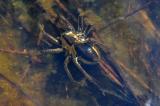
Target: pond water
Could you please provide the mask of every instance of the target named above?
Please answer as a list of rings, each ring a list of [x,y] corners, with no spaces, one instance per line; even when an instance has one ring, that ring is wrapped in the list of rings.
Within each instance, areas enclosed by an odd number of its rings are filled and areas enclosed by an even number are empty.
[[[160,74],[159,47],[160,43],[159,39],[160,35],[160,22],[158,21],[160,17],[159,8],[160,10],[160,2],[156,0],[152,2],[148,0],[143,0],[140,2],[137,0],[128,1],[130,0],[7,0],[3,1],[0,1],[0,106],[158,106],[159,102],[160,88],[159,90]],[[84,25],[87,30],[91,29],[87,37],[95,38],[93,42],[88,44],[90,46],[82,46],[79,51],[74,51],[72,45],[61,40],[61,35],[70,29],[70,23],[77,31],[79,16],[84,16]],[[84,68],[85,73],[74,61],[69,61],[68,67],[74,79],[82,84],[79,85],[71,81],[66,72],[64,62],[69,54],[81,56],[85,58],[93,55],[87,50],[92,49],[91,53],[94,51],[94,58],[97,51],[101,56],[101,58],[97,64],[88,64],[82,61],[78,63]],[[65,49],[69,51],[57,54],[47,53],[39,55],[37,51],[60,47],[62,47],[63,42],[66,46]],[[60,46],[53,43],[52,39],[39,35],[44,31],[57,39],[60,38]],[[134,11],[144,6],[146,7],[134,13]],[[44,30],[40,29],[40,25],[44,25]],[[123,20],[119,19],[122,15],[125,19]],[[96,42],[96,48],[91,44]],[[29,55],[25,51],[32,51]],[[82,27],[82,21],[80,20],[81,25]],[[87,29],[88,24],[90,28]],[[91,27],[93,24],[93,30]],[[85,74],[86,71],[89,74]]]

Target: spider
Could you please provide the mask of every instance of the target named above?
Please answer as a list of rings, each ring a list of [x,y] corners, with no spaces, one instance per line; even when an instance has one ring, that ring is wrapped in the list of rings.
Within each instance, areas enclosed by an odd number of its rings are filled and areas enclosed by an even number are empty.
[[[83,17],[81,17],[79,16],[78,20],[78,24],[77,28],[79,29],[75,29],[69,22],[68,24],[69,30],[68,30],[63,33],[58,37],[57,38],[44,31],[44,27],[41,23],[39,26],[41,31],[40,36],[46,36],[52,43],[60,46],[61,47],[57,48],[42,50],[41,49],[40,54],[47,53],[49,53],[53,54],[65,52],[64,68],[70,80],[73,82],[81,85],[82,83],[75,80],[71,73],[69,67],[68,69],[68,64],[72,61],[81,73],[84,75],[85,79],[96,85],[102,92],[106,92],[91,75],[89,75],[83,67],[82,68],[81,62],[88,65],[91,64],[98,64],[101,58],[101,55],[99,50],[94,40],[91,39],[88,35],[91,31],[92,28],[84,28],[84,23]]]

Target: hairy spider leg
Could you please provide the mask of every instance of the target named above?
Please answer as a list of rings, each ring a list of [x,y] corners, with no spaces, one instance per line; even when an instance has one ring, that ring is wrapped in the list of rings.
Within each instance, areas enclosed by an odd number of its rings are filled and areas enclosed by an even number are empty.
[[[103,89],[98,83],[98,81],[88,74],[78,61],[78,57],[74,57],[76,58],[73,58],[73,61],[74,63],[77,67],[84,75],[86,79],[92,83],[97,86],[102,93],[104,95],[109,94],[114,96],[122,100],[123,100],[125,99],[120,96],[116,94],[112,91],[106,90],[108,89]],[[126,96],[125,94],[124,96]],[[127,101],[128,101],[128,100],[127,99]]]
[[[83,86],[85,84],[80,82],[79,82],[74,79],[68,67],[69,61],[70,63],[71,56],[67,56],[64,62],[64,69],[67,74],[67,75],[72,82],[78,85]]]
[[[83,29],[84,25],[84,19],[82,15],[81,20],[81,29],[82,33],[83,31],[84,27]]]
[[[38,40],[38,44],[40,44],[41,39],[42,40],[47,43],[50,43],[43,39],[44,34],[46,36],[51,40],[52,40],[53,43],[59,45],[59,43],[58,39],[54,37],[48,33],[44,31],[44,25],[40,24],[39,23],[40,32]]]
[[[83,32],[84,33],[85,32],[84,23],[84,17],[82,16],[78,16],[78,26],[76,27],[78,27],[77,31],[79,32]]]
[[[63,52],[65,50],[62,48],[57,48],[53,49],[47,49],[39,51],[42,53],[50,53],[57,54]]]
[[[84,32],[84,36],[86,36],[87,28],[88,30],[89,26],[88,24],[85,28],[83,34]]]
[[[80,16],[78,16],[78,29],[77,29],[79,33],[80,29],[80,18],[79,20]]]
[[[67,25],[71,31],[75,31],[75,29],[71,23],[63,16],[61,14],[60,18],[62,18],[67,24]]]
[[[77,58],[82,62],[89,65],[97,64],[99,62],[94,62],[88,61],[85,59],[81,57]]]
[[[87,30],[85,35],[88,36],[91,31],[93,30],[93,26],[91,25],[88,30]]]

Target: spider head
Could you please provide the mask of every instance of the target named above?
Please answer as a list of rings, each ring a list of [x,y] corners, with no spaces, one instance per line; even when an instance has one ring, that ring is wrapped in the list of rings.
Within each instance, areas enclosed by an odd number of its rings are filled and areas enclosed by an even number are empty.
[[[63,35],[64,38],[71,44],[83,44],[88,42],[88,38],[86,38],[84,33],[83,32],[71,31],[67,31],[69,32],[65,32]]]

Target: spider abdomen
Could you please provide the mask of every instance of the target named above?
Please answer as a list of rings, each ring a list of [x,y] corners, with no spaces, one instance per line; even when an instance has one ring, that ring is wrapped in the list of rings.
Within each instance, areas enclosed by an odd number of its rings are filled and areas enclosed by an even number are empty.
[[[77,50],[77,54],[80,58],[81,57],[86,60],[92,62],[98,62],[98,61],[100,57],[100,55],[98,49],[94,46],[90,44],[86,44],[88,43],[84,44],[80,44],[75,46],[76,52]]]

